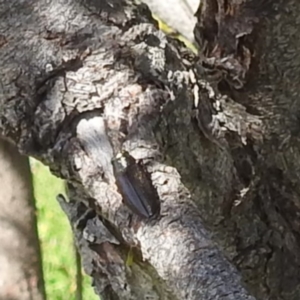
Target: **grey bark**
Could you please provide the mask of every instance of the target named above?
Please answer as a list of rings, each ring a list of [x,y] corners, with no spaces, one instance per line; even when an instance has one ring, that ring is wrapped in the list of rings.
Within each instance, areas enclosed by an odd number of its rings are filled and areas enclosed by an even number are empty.
[[[37,230],[35,204],[33,192],[32,180],[28,158],[19,154],[16,147],[4,140],[0,140],[0,207],[1,205],[0,215],[0,300],[41,300],[45,299],[45,292],[43,284],[42,265]]]
[[[23,153],[34,156],[50,166],[53,172],[68,181],[71,201],[59,200],[71,222],[86,272],[93,277],[96,292],[107,299],[254,299],[242,286],[238,268],[252,293],[259,299],[299,299],[298,180],[298,160],[297,115],[298,87],[296,81],[299,68],[297,24],[300,8],[299,2],[239,1],[204,1],[198,9],[195,37],[203,52],[198,58],[158,30],[145,6],[137,6],[129,1],[47,2],[42,0],[23,3],[11,1],[2,5],[1,10],[11,12],[1,18],[2,46],[0,54],[1,68],[1,100],[0,127],[3,134],[15,142]],[[141,221],[124,206],[116,189],[110,160],[122,147],[146,164],[162,202],[162,217],[152,221]],[[129,267],[125,262],[130,247],[134,254],[134,262]]]

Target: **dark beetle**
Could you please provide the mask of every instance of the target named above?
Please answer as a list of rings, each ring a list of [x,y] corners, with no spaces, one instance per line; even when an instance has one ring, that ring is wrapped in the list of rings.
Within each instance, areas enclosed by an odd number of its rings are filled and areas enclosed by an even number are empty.
[[[112,161],[114,171],[114,175],[116,179],[116,184],[125,204],[136,214],[143,218],[150,218],[156,216],[160,213],[160,202],[158,194],[152,183],[151,178],[145,167],[141,162],[138,162],[126,151],[121,152]]]

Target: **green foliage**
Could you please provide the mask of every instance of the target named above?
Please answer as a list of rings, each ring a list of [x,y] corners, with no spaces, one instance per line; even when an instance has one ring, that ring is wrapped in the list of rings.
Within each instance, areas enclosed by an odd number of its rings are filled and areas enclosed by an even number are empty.
[[[34,181],[34,188],[37,208],[38,226],[39,235],[41,243],[43,266],[47,299],[52,300],[75,300],[76,288],[76,271],[75,252],[73,242],[71,229],[67,218],[61,209],[56,199],[56,195],[60,193],[64,193],[64,187],[62,181],[50,174],[49,170],[39,162],[31,159],[31,165]],[[90,284],[90,278],[84,275],[83,290],[83,300],[90,300],[99,299],[94,293],[93,289]]]

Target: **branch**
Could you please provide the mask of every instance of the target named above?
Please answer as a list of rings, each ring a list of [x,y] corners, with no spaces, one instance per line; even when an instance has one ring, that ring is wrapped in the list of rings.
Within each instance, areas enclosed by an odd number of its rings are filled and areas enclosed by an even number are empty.
[[[181,43],[169,39],[159,31],[148,10],[144,5],[137,6],[129,1],[101,2],[63,4],[54,1],[47,5],[40,1],[38,10],[28,18],[20,33],[17,20],[33,3],[25,3],[20,11],[16,1],[7,28],[6,44],[0,58],[7,63],[0,72],[3,79],[1,87],[0,127],[3,134],[15,142],[23,153],[34,156],[51,167],[52,172],[68,181],[70,189],[70,203],[60,198],[60,202],[71,222],[86,272],[93,277],[96,291],[106,299],[141,299],[147,296],[152,299],[254,299],[243,287],[238,273],[212,241],[191,195],[181,181],[178,171],[172,167],[167,155],[167,149],[177,143],[180,150],[181,141],[165,142],[167,138],[166,130],[172,131],[179,127],[186,130],[192,126],[192,114],[202,132],[222,149],[230,150],[224,140],[224,133],[231,131],[240,146],[249,135],[256,139],[253,129],[259,127],[260,121],[230,99],[211,92],[213,88],[203,78],[204,67],[199,59],[184,49]],[[143,220],[132,214],[122,202],[121,196],[117,191],[111,163],[112,158],[121,150],[126,150],[146,167],[158,192],[161,203],[161,213],[158,219]],[[133,263],[130,267],[125,262],[129,248],[133,249]],[[21,35],[27,36],[26,45],[21,43]],[[244,115],[236,119],[235,111]]]

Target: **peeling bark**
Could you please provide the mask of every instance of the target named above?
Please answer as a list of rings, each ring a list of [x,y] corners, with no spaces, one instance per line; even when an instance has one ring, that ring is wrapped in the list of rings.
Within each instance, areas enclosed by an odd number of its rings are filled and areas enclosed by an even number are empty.
[[[295,1],[288,2],[289,10],[279,2],[258,1],[202,1],[198,11],[195,36],[204,53],[197,57],[185,49],[183,45],[160,32],[145,5],[135,5],[130,1],[74,1],[67,3],[41,1],[12,2],[1,5],[2,12],[9,8],[10,13],[0,20],[2,46],[0,56],[3,66],[0,71],[1,82],[0,127],[2,134],[14,141],[22,152],[35,157],[50,166],[53,173],[68,181],[70,202],[59,196],[59,201],[70,220],[86,272],[93,277],[96,292],[107,299],[255,299],[244,288],[237,267],[258,299],[299,299],[297,216],[297,129],[297,87],[295,80],[299,62],[296,49],[298,38],[291,38],[300,7]],[[125,207],[115,185],[111,160],[123,148],[147,167],[161,200],[161,217],[144,222]],[[134,262],[125,263],[131,250]]]

